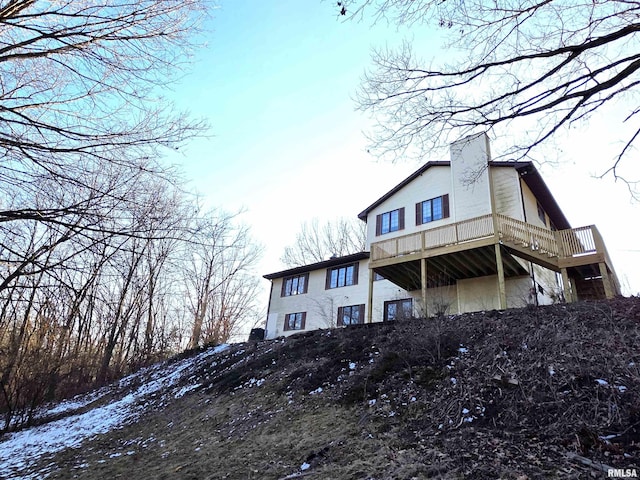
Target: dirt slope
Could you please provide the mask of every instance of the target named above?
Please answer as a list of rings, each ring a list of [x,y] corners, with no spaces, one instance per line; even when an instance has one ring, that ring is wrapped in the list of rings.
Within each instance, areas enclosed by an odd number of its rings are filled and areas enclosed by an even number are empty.
[[[277,479],[306,477],[316,479],[373,479],[472,478],[476,479],[607,478],[607,468],[634,469],[640,476],[640,298],[459,315],[439,320],[418,320],[311,332],[284,339],[235,345],[220,354],[203,357],[181,381],[185,387],[181,396],[162,396],[137,422],[85,442],[81,448],[65,450],[31,467],[34,473],[47,464],[51,478],[106,479]]]

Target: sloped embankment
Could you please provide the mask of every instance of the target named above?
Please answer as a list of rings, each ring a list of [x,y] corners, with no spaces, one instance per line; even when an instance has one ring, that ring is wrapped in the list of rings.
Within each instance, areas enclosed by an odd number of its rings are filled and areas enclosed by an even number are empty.
[[[604,478],[607,468],[637,468],[640,464],[640,298],[469,314],[434,320],[419,320],[304,333],[287,339],[236,345],[216,355],[203,357],[182,380],[184,395],[164,400],[130,425],[85,444],[82,450],[68,450],[52,458],[61,468],[49,478],[253,478],[260,479],[305,477],[326,479],[453,478]]]

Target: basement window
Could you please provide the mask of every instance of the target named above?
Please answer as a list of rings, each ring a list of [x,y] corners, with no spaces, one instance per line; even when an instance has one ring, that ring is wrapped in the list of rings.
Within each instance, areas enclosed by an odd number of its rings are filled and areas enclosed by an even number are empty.
[[[365,304],[358,305],[341,307],[338,308],[337,326],[342,326],[359,324],[363,323],[364,318],[364,314]]]
[[[306,312],[299,312],[295,313],[286,314],[285,316],[284,331],[297,330],[305,330]]]
[[[413,317],[413,312],[412,299],[404,299],[389,301],[384,302],[384,321],[392,321],[396,320],[409,319]]]

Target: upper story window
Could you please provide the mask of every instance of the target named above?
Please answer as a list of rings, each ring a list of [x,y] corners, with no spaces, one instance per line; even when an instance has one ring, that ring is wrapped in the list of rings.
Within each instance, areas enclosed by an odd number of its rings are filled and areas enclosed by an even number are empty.
[[[353,264],[345,265],[327,269],[327,275],[325,288],[328,289],[354,285],[358,284],[358,262]]]
[[[351,306],[339,307],[338,310],[337,326],[342,326],[359,324],[363,323],[364,318],[364,314],[365,304],[355,305]]]
[[[547,223],[546,214],[542,206],[541,206],[539,202],[537,202],[537,210],[538,216],[544,225],[548,224]]]
[[[300,312],[287,314],[285,316],[284,331],[295,330],[302,330],[305,328],[306,312]]]
[[[404,207],[381,214],[377,215],[376,220],[376,235],[380,235],[404,229],[405,223],[404,219],[405,213]]]
[[[297,295],[307,293],[307,288],[309,275],[310,274],[306,273],[301,275],[288,277],[284,278],[283,281],[281,295],[282,297],[287,296]]]
[[[449,195],[447,194],[442,196],[423,201],[416,204],[416,225],[420,225],[445,218],[449,218]]]

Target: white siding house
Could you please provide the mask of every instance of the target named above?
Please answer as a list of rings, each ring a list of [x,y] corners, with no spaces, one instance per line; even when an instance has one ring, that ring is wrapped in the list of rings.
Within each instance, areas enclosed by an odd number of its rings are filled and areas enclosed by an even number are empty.
[[[485,133],[461,139],[451,145],[451,160],[427,163],[360,213],[359,218],[367,223],[367,251],[265,275],[272,283],[265,336],[271,338],[307,330],[376,321],[396,320],[406,316],[425,317],[441,313],[456,313],[613,296],[619,292],[619,286],[602,238],[594,226],[572,228],[532,162],[491,162],[489,142]]]

